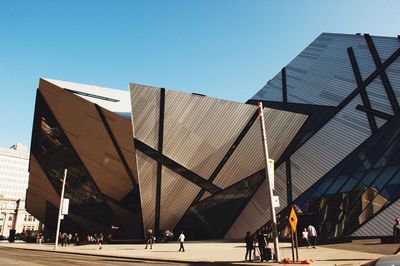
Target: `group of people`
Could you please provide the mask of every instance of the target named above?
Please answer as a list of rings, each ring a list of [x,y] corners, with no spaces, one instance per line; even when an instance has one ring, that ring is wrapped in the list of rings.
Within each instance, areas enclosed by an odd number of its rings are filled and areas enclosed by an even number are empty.
[[[250,231],[247,231],[245,238],[246,248],[245,261],[252,262],[252,253],[255,258],[255,253],[258,247],[261,262],[265,261],[267,262],[273,258],[272,250],[269,246],[268,240],[265,235],[260,232],[255,238],[252,236]],[[317,231],[313,225],[310,225],[302,231],[302,239],[307,248],[311,247],[316,248],[317,235]],[[399,239],[400,237],[400,219],[399,221]]]
[[[259,253],[261,262],[266,261],[266,262],[272,259],[272,251],[270,247],[269,249],[269,244],[267,239],[264,234],[260,232],[255,239],[252,235],[250,231],[249,230],[246,234],[245,238],[246,248],[245,261],[253,262],[252,261],[252,255],[253,253],[253,258],[255,257],[256,249],[258,248]]]
[[[305,245],[307,245],[307,249],[308,248],[312,246],[312,248],[316,248],[317,232],[314,226],[313,225],[309,225],[308,227],[303,229],[302,234],[302,239]]]
[[[36,235],[36,244],[37,242],[40,246],[44,241],[44,237],[42,233],[40,233]]]
[[[72,244],[70,243],[75,243],[77,246],[79,243],[79,238],[78,238],[76,233],[74,238],[71,233],[65,233],[60,232],[59,237],[59,241],[61,244],[61,246],[66,246]]]
[[[153,244],[155,240],[155,237],[152,229],[148,229],[146,233],[145,242],[146,244],[145,249],[149,248],[152,249]],[[185,236],[183,232],[184,231],[180,231],[180,236],[179,234],[178,240],[180,243],[180,247],[178,251],[179,251],[185,252],[184,246]],[[168,240],[165,241],[167,241],[173,238],[173,234],[172,231],[166,229],[164,237]]]
[[[72,244],[79,245],[82,243],[78,234],[76,232],[73,236],[72,233],[64,233],[60,232],[59,237],[59,241],[61,244],[61,246],[66,246]],[[100,250],[101,248],[102,250],[102,245],[105,241],[103,233],[98,233],[100,234],[96,234],[90,235],[92,234],[87,235],[83,240],[85,243],[92,244],[98,244]],[[109,235],[106,240],[108,241],[111,240],[111,235]],[[42,242],[38,242],[39,244]]]

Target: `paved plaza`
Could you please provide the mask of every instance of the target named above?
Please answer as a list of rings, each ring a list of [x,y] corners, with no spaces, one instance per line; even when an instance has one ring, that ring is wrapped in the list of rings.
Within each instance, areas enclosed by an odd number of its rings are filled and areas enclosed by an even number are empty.
[[[196,263],[201,262],[206,264],[223,263],[228,263],[238,265],[252,265],[258,262],[248,263],[244,262],[245,249],[244,244],[240,243],[192,242],[185,243],[186,252],[178,252],[179,245],[176,241],[171,243],[154,244],[152,250],[146,250],[142,244],[104,245],[100,251],[97,245],[70,246],[64,247],[59,246],[57,252],[102,256],[118,258],[151,260],[154,261]],[[398,245],[394,244],[381,244],[377,242],[370,241],[364,242],[362,241],[350,243],[319,246],[315,249],[303,247],[299,248],[299,255],[300,259],[313,259],[315,266],[339,265],[343,266],[358,265],[383,256],[391,254],[397,249]],[[50,244],[43,244],[15,243],[1,242],[0,246],[3,247],[54,252],[54,245]],[[281,243],[281,257],[292,257],[292,252],[289,243]],[[278,265],[272,261],[267,263],[258,263],[262,265]]]

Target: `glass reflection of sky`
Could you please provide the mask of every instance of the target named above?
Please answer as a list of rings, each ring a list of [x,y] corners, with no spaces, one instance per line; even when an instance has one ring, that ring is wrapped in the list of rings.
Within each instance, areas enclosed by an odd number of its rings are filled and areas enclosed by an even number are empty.
[[[131,118],[131,113],[129,112],[118,112],[115,114],[118,114],[120,116],[130,120]]]

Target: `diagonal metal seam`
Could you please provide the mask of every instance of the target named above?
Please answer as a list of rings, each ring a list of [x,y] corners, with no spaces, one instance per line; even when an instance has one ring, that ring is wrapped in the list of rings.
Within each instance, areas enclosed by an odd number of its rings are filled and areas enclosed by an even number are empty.
[[[284,68],[286,67],[282,68],[281,72],[282,82],[282,86],[283,102],[286,103],[287,103],[287,90],[286,73],[286,68]]]
[[[394,114],[399,114],[400,112],[400,108],[392,87],[385,71],[381,71],[381,73],[379,74],[386,92],[392,107]],[[377,50],[371,37],[369,34],[365,34],[364,37],[366,41],[371,54],[373,58],[375,64],[378,69],[382,66],[382,63],[377,51]]]
[[[399,48],[385,61],[369,76],[359,85],[358,85],[356,89],[345,98],[337,107],[337,112],[341,111],[345,106],[349,103],[363,90],[384,71],[400,56],[400,48]]]
[[[160,153],[156,150],[139,140],[135,138],[134,139],[135,148],[151,158],[157,162],[168,168],[191,182],[203,188],[207,191],[211,193],[216,193],[222,189],[211,183],[207,180],[181,165],[163,154]]]
[[[358,64],[353,50],[350,46],[347,50],[348,54],[352,67],[356,82],[358,86],[363,83],[362,79]],[[374,117],[371,113],[366,113],[367,117],[370,127],[372,133],[376,132],[378,128]],[[368,97],[366,90],[361,90],[363,91],[360,91],[361,98],[364,106],[371,109],[371,104]]]
[[[389,114],[388,114],[384,112],[370,108],[365,107],[367,106],[358,105],[357,107],[356,105],[356,109],[364,112],[372,114],[372,115],[386,120],[390,120],[394,118],[396,116]]]
[[[400,49],[397,49],[394,53],[390,55],[390,57],[383,62],[378,68],[359,85],[353,90],[353,92],[348,95],[342,102],[338,104],[338,106],[333,109],[329,119],[322,124],[320,128],[321,128],[333,117],[338,113],[348,104],[362,91],[383,71],[395,61],[400,55]],[[279,160],[276,166],[279,166],[283,161]],[[266,105],[267,106],[269,102],[267,101],[263,101]],[[310,138],[318,131],[316,131],[308,138]],[[246,103],[253,103],[253,101],[249,101]],[[296,148],[299,149],[302,145]],[[284,154],[287,153],[285,149]],[[310,118],[310,116],[307,120],[307,122]],[[271,108],[275,108],[270,106],[269,106]],[[287,148],[288,152],[290,151]],[[280,157],[283,158],[283,156]],[[400,42],[400,37],[399,40]],[[285,103],[288,104],[290,103]],[[303,126],[304,128],[304,123]]]
[[[301,148],[306,142],[309,139],[321,129],[337,112],[338,108],[329,106],[321,106],[308,104],[288,103],[265,101],[262,100],[264,106],[269,108],[301,114],[304,114],[308,116],[306,120],[297,132],[285,149],[281,155],[275,163],[275,168],[277,168],[293,153],[297,150]],[[311,127],[312,134],[308,135],[306,139],[302,140],[305,130],[309,130]],[[249,104],[255,104],[259,101],[250,100],[246,102]],[[320,116],[323,112],[325,117],[327,118],[321,121]],[[318,124],[318,131],[316,128],[314,131],[314,124]],[[299,146],[298,144],[301,139],[302,142]]]
[[[357,87],[352,93],[348,96],[338,105],[336,110],[332,116],[332,117],[336,115],[339,112],[348,104],[363,90],[379,75],[381,71],[383,71],[400,56],[400,49],[397,49],[386,61],[369,76],[359,85]],[[302,195],[308,191],[309,190],[306,190],[293,201],[295,201]],[[373,135],[369,136],[372,137]],[[312,187],[308,188],[311,189]]]
[[[208,181],[212,183],[218,175],[229,159],[233,154],[236,149],[241,142],[249,131],[258,117],[258,110],[256,110],[245,126],[239,134],[231,146],[228,150],[225,155],[208,179]],[[204,195],[205,191],[203,188],[197,195],[190,206],[194,205],[195,204],[200,201],[201,197]]]
[[[162,165],[160,161],[157,161],[156,187],[155,218],[154,225],[155,233],[158,233],[160,228],[160,224],[161,202],[161,189],[162,169]],[[164,126],[165,103],[165,90],[164,88],[160,88],[160,96],[159,117],[159,121],[158,144],[158,151],[161,155],[163,151]]]
[[[113,133],[109,124],[100,106],[96,104],[94,104],[97,111],[103,123],[106,130],[121,161],[133,185],[136,186],[137,184],[132,173],[124,156]]]

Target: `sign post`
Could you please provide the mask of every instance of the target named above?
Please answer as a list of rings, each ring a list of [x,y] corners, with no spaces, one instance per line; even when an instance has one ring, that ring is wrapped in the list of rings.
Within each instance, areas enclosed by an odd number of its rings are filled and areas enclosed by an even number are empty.
[[[54,250],[56,250],[58,246],[58,242],[59,236],[60,226],[61,220],[63,216],[63,212],[64,194],[65,186],[67,174],[67,169],[64,170],[64,175],[63,180],[61,194],[60,201],[58,218],[57,222],[57,226],[55,239],[55,243]],[[68,205],[67,208],[68,210]],[[67,212],[68,214],[68,211]]]
[[[260,121],[264,152],[265,168],[266,177],[268,184],[268,195],[270,199],[271,219],[272,232],[274,243],[275,261],[280,263],[280,258],[279,243],[277,225],[276,215],[275,211],[273,193],[273,171],[269,170],[271,169],[270,163],[271,164],[268,154],[268,149],[266,136],[264,116],[264,112],[262,102],[259,102],[258,104]],[[274,167],[272,164],[272,168]]]
[[[293,261],[297,261],[299,260],[298,253],[298,245],[296,229],[298,220],[296,213],[293,207],[292,206],[291,211],[289,217],[289,222],[291,226],[291,235],[292,241],[291,239],[292,245],[292,253]],[[296,257],[295,259],[294,248],[296,251]]]

